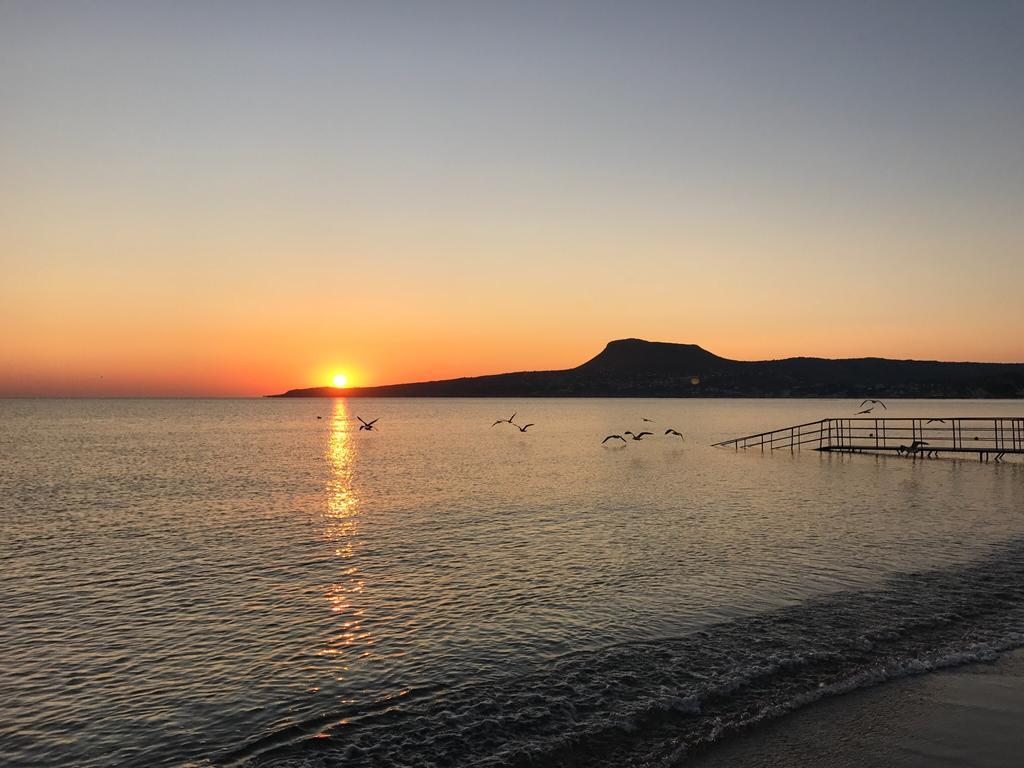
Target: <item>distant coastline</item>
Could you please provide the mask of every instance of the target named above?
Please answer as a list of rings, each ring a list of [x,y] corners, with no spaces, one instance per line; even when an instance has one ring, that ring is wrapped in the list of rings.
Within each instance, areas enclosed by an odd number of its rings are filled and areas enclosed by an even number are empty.
[[[561,370],[518,372],[432,381],[354,388],[318,387],[292,390],[267,397],[303,398],[316,397],[767,397],[811,398],[830,397],[985,398],[1024,398],[1024,363],[990,363],[896,360],[881,358],[832,359],[800,357],[765,361],[739,361],[720,357],[696,345],[625,339],[609,342],[601,353],[576,368]]]

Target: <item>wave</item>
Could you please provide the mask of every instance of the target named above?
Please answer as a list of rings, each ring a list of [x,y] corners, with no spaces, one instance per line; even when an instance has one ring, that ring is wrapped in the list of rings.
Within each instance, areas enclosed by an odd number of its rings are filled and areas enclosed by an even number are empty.
[[[991,660],[1007,649],[1024,646],[1024,539],[998,547],[988,558],[966,565],[900,575],[874,590],[840,593],[755,616],[724,622],[685,636],[630,643],[563,656],[529,675],[414,692],[363,707],[349,707],[258,740],[215,758],[214,763],[280,768],[390,766],[471,766],[479,768],[544,768],[548,766],[666,766],[676,764],[694,747],[719,740],[749,725],[778,716],[822,698],[901,677],[970,662]]]

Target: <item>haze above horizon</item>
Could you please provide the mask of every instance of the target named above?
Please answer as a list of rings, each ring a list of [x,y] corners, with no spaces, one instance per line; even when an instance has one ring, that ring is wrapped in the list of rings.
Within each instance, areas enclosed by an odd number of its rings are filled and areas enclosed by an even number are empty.
[[[1024,5],[1017,3],[706,3],[686,5],[577,3],[348,5],[57,3],[6,2],[0,10],[0,395],[254,395],[328,383],[339,374],[355,387],[578,365],[616,338],[693,342],[723,357],[748,360],[804,356],[1024,362],[1024,141]]]

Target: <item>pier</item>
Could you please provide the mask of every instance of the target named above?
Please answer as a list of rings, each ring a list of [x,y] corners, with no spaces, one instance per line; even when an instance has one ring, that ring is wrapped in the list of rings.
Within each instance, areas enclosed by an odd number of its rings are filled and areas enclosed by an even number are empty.
[[[893,453],[914,457],[933,457],[946,454],[976,454],[981,461],[1000,461],[1007,455],[1024,453],[1024,417],[872,417],[868,416],[824,419],[714,443],[714,447],[731,447],[735,449],[759,449],[763,452],[781,450],[795,451],[805,449],[820,451],[861,453]]]

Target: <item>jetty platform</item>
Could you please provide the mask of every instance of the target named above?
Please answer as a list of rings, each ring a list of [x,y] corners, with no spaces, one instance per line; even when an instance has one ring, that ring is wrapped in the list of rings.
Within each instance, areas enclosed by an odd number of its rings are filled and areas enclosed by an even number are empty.
[[[981,461],[1002,461],[1006,455],[1024,454],[1024,417],[863,417],[830,418],[716,442],[714,447],[731,447],[737,450],[759,449],[763,452],[781,450],[808,450],[854,453],[891,453],[913,457],[932,457],[950,454],[976,454]]]

